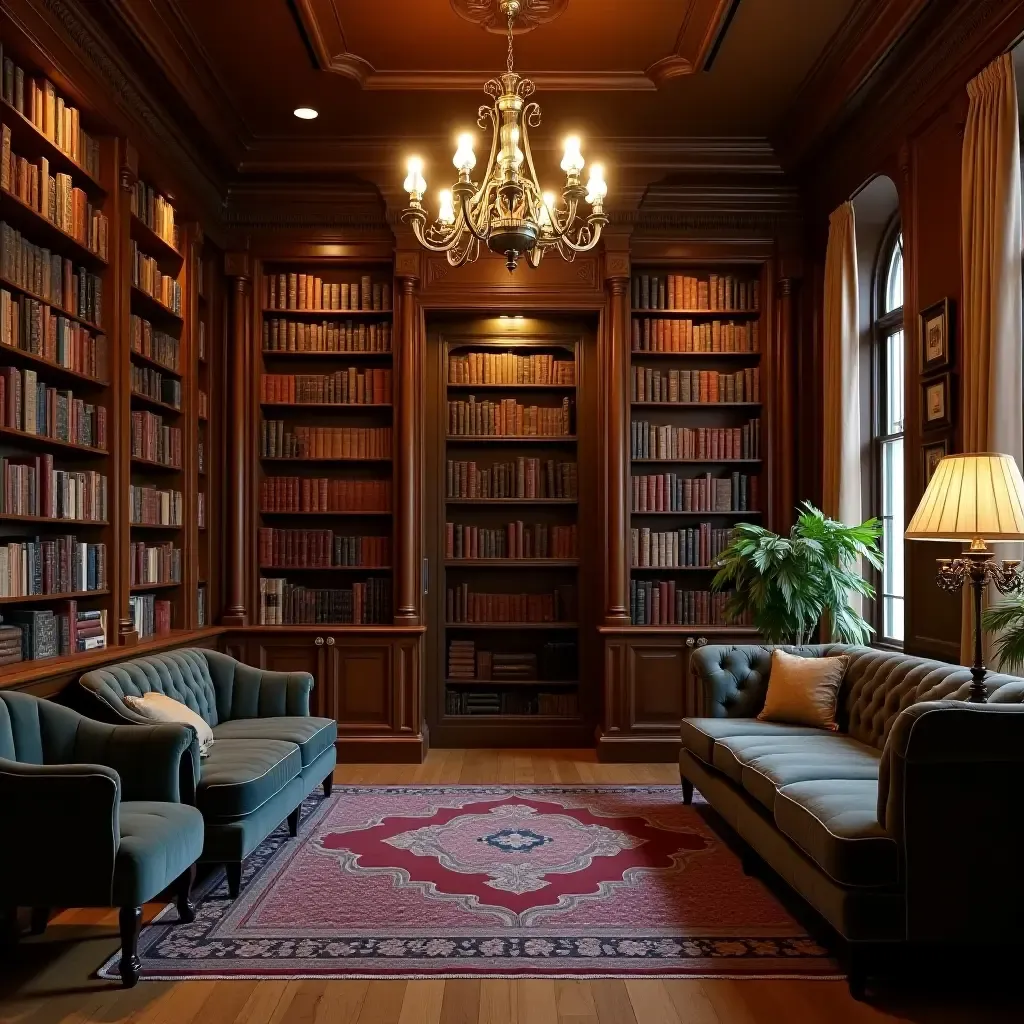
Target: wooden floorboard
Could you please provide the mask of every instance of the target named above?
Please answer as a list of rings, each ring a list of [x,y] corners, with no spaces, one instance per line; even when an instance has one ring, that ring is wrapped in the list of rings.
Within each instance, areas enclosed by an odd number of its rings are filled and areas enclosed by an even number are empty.
[[[116,912],[75,909],[58,916],[41,938],[26,939],[0,957],[0,1021],[4,1024],[318,1024],[886,1024],[891,1021],[918,1024],[1001,1024],[1024,1019],[1011,997],[985,996],[986,990],[938,992],[932,987],[907,985],[864,1004],[852,1000],[844,982],[685,980],[550,980],[324,981],[320,980],[145,983],[130,991],[91,977],[99,964],[117,948]],[[670,764],[607,765],[597,762],[592,751],[432,750],[422,765],[343,765],[335,771],[337,784],[677,784],[679,771]],[[161,908],[145,907],[147,920]]]

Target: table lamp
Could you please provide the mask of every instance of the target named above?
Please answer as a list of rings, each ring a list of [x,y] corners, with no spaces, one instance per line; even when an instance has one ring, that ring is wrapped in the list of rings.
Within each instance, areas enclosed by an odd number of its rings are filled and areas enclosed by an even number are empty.
[[[944,590],[957,593],[968,580],[973,590],[974,648],[970,702],[984,703],[987,699],[983,653],[981,616],[985,585],[991,581],[1002,594],[1017,590],[1024,586],[1024,579],[1019,572],[1020,560],[995,561],[986,542],[1024,541],[1024,480],[1012,456],[994,453],[949,455],[939,461],[905,533],[905,539],[969,542],[969,547],[956,559],[938,559],[937,585]]]

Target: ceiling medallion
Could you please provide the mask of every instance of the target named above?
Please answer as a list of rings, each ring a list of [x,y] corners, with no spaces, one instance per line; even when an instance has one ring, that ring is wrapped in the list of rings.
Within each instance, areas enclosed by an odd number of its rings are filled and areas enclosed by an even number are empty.
[[[465,19],[494,33],[505,33],[507,29],[505,12],[500,0],[450,0],[453,10]],[[520,0],[520,7],[517,15],[514,30],[517,34],[525,33],[543,24],[553,21],[567,9],[569,0]]]
[[[478,127],[492,130],[491,148],[481,185],[470,179],[476,163],[471,133],[460,133],[453,163],[460,175],[451,189],[440,190],[437,218],[431,224],[421,202],[426,189],[422,158],[410,156],[404,186],[410,200],[401,217],[410,225],[418,241],[430,251],[445,252],[452,267],[477,260],[481,241],[493,252],[504,256],[510,273],[516,269],[519,259],[526,256],[532,268],[538,266],[546,250],[554,247],[567,262],[596,246],[607,219],[602,208],[607,191],[602,164],[592,164],[586,188],[580,183],[584,162],[578,136],[565,139],[561,169],[567,174],[560,205],[553,192],[543,192],[536,176],[527,130],[540,124],[540,104],[529,99],[535,91],[534,83],[513,71],[513,23],[521,9],[521,0],[500,0],[501,9],[507,18],[508,47],[507,72],[487,82],[483,90],[494,102],[479,106]],[[585,219],[576,216],[582,200],[592,207]]]

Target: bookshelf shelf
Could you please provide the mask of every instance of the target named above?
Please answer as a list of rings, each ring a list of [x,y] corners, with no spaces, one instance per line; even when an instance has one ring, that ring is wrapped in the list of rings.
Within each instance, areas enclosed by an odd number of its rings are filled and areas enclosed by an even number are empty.
[[[166,473],[183,473],[183,467],[171,465],[148,459],[136,456],[132,456],[130,461],[132,465],[143,469],[149,469]]]
[[[392,350],[380,351],[352,351],[348,350],[328,351],[323,350],[307,351],[296,351],[281,349],[263,349],[262,354],[266,359],[329,360],[340,358],[351,361],[392,360],[393,354]]]
[[[0,596],[0,604],[4,605],[26,603],[58,602],[71,599],[78,600],[108,596],[110,592],[107,588],[100,590],[14,596]]]
[[[135,584],[130,585],[131,593],[162,590],[182,586],[182,581],[164,581],[160,582]]]
[[[182,371],[135,350],[130,350],[130,355],[131,361],[141,365],[153,368],[176,378],[181,378]]]
[[[392,403],[293,403],[266,401],[260,400],[260,406],[267,408],[321,410],[335,412],[386,411],[390,412],[393,407]]]
[[[101,389],[109,387],[109,382],[95,378],[89,375],[66,367],[43,357],[12,346],[4,345],[2,349],[4,355],[13,362],[38,369],[48,376],[59,377],[68,381],[74,382],[76,389]]]
[[[175,531],[173,532],[182,531],[185,527],[181,525],[160,524],[131,522],[129,526],[133,530]]]
[[[109,520],[74,519],[5,513],[0,513],[0,521],[21,522],[33,524],[42,523],[64,526],[87,527],[106,527],[110,525]]]
[[[346,510],[324,511],[305,511],[267,510],[260,510],[260,515],[267,516],[298,517],[384,517],[393,515],[391,510]]]
[[[369,458],[371,457],[291,457],[261,456],[261,461],[268,463],[331,464],[371,464],[392,463],[392,458],[388,456]]]
[[[640,517],[657,516],[698,517],[759,517],[762,513],[758,510],[714,510],[692,511],[643,511],[633,510],[631,515]]]
[[[488,507],[519,506],[541,506],[545,505],[564,506],[578,505],[578,500],[574,498],[469,498],[447,497],[444,502],[449,505],[462,505]]]
[[[566,445],[577,443],[577,435],[447,435],[446,439],[451,445],[488,443],[509,444],[559,444]]]
[[[455,686],[465,685],[486,688],[502,689],[508,687],[540,688],[561,687],[578,687],[579,680],[548,680],[526,679],[506,679],[502,680],[488,679],[471,679],[449,678],[444,680],[446,685]],[[526,717],[559,717],[557,716],[522,716]]]
[[[313,309],[285,309],[269,307],[264,307],[262,311],[265,317],[295,317],[299,318],[312,317],[343,320],[350,319],[390,319],[393,313],[392,309],[366,310],[362,309],[358,310],[326,309],[321,308]]]
[[[444,564],[448,568],[482,568],[521,569],[575,568],[580,564],[578,559],[559,559],[493,558],[489,559],[475,558],[477,559],[465,558],[461,559],[446,559]]]
[[[643,307],[639,308],[635,307],[631,311],[633,316],[641,317],[664,318],[704,319],[749,317],[756,318],[760,316],[760,309],[657,309]]]
[[[30,237],[35,244],[50,248],[64,256],[78,261],[93,270],[107,266],[107,260],[90,249],[71,234],[60,228],[8,190],[0,190],[0,218]]]
[[[631,403],[633,408],[690,409],[712,410],[714,409],[745,408],[749,409],[760,408],[761,402],[672,402],[668,401],[660,402],[636,401]]]
[[[131,287],[131,299],[133,306],[137,306],[139,315],[161,325],[172,329],[180,328],[184,321],[183,317],[158,299],[150,295],[134,283]]]
[[[511,630],[546,631],[550,630],[575,631],[579,628],[578,622],[445,622],[445,628],[455,630]]]
[[[181,415],[183,411],[181,408],[151,397],[140,392],[132,391],[131,396],[132,401],[161,412],[173,415]]]
[[[631,462],[638,465],[730,465],[734,464],[757,465],[761,463],[762,459],[643,459],[633,458]]]
[[[104,329],[98,324],[90,320],[53,303],[25,286],[14,283],[10,278],[4,275],[0,275],[0,288],[19,293],[38,302],[49,309],[56,315],[62,316],[87,328],[91,331],[98,334],[104,333]]]
[[[171,268],[175,276],[180,269],[184,258],[183,254],[151,228],[137,214],[131,213],[130,218],[130,236],[145,254],[157,260],[161,266]]]
[[[686,360],[695,359],[708,360],[731,359],[742,360],[759,360],[761,355],[760,351],[715,351],[711,350],[691,351],[672,351],[633,349],[630,355],[636,359],[677,359]]]
[[[9,437],[17,440],[23,444],[41,448],[52,448],[70,456],[107,457],[110,453],[105,450],[56,439],[43,435],[26,432],[16,428],[4,426],[0,428],[0,437]]]
[[[636,572],[652,572],[657,573],[680,572],[680,573],[717,571],[718,567],[713,565],[691,566],[649,566],[631,565],[631,571]]]
[[[393,567],[380,565],[372,566],[355,566],[341,565],[319,566],[299,566],[293,565],[285,566],[264,564],[259,566],[261,571],[272,572],[305,572],[352,573],[391,572]]]
[[[523,391],[527,392],[538,391],[567,392],[575,392],[576,384],[527,384],[523,383],[509,384],[502,383],[496,384],[483,384],[448,383],[447,387],[452,391],[466,391],[470,392],[479,391]]]

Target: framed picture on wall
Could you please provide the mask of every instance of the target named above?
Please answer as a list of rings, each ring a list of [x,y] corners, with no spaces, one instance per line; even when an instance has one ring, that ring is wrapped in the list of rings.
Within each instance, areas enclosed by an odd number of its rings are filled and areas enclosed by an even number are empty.
[[[951,387],[951,374],[947,372],[935,378],[926,380],[921,384],[922,394],[922,428],[924,432],[951,426],[953,421]]]
[[[952,334],[951,299],[945,298],[926,309],[920,314],[920,371],[922,375],[946,368],[950,365],[952,357]]]
[[[949,438],[927,443],[922,446],[923,487],[927,487],[938,463],[949,453]]]

